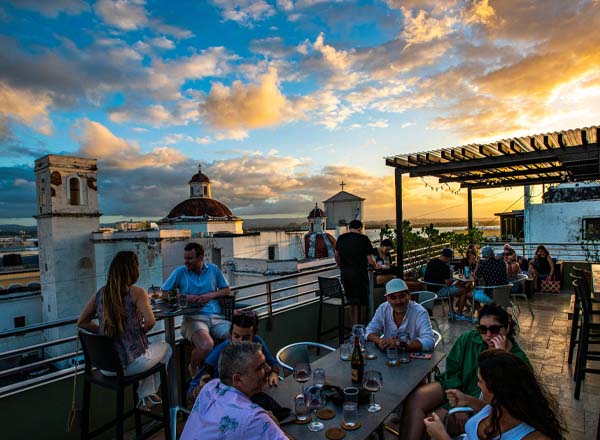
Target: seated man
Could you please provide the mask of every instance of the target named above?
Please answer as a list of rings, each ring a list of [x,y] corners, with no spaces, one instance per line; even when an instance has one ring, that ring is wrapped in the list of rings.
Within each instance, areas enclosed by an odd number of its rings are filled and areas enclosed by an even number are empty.
[[[449,263],[451,261],[453,253],[450,248],[444,248],[439,256],[429,261],[426,267],[424,278],[426,289],[437,293],[439,298],[445,298],[449,296],[458,296],[457,310],[457,314],[450,310],[448,314],[458,320],[467,320],[471,319],[462,313],[470,291],[470,285],[459,285],[457,280],[453,285],[452,272]],[[427,285],[426,283],[445,284],[443,287],[432,285]],[[452,307],[452,301],[450,301],[450,307]]]
[[[287,440],[287,437],[267,411],[255,404],[250,400],[253,395],[263,392],[267,385],[267,381],[271,371],[261,350],[260,344],[252,342],[242,342],[228,345],[221,353],[218,365],[221,379],[214,379],[203,387],[194,405],[181,436],[181,440],[208,439],[272,439]]]
[[[506,265],[503,260],[496,259],[493,249],[489,246],[486,246],[481,249],[481,260],[475,273],[476,283],[480,286],[498,286],[508,284],[508,277]],[[474,299],[477,302],[486,304],[492,302],[492,289],[487,289],[479,290],[475,290]]]
[[[405,282],[400,279],[394,279],[387,282],[385,296],[387,301],[381,304],[366,329],[367,339],[376,343],[381,350],[394,345],[396,333],[405,332],[409,334],[410,341],[407,348],[410,351],[431,351],[434,347],[434,338],[428,313],[425,308],[410,299],[410,292]]]
[[[219,372],[218,363],[221,352],[228,346],[233,343],[237,343],[245,341],[251,341],[260,344],[267,363],[271,369],[268,379],[268,386],[278,385],[279,364],[269,351],[263,339],[256,334],[258,329],[258,317],[254,311],[248,310],[241,311],[237,310],[234,314],[230,331],[229,338],[216,346],[206,358],[204,365],[190,383],[188,390],[188,397],[197,395],[201,387],[201,379],[206,374],[212,379],[219,378]]]

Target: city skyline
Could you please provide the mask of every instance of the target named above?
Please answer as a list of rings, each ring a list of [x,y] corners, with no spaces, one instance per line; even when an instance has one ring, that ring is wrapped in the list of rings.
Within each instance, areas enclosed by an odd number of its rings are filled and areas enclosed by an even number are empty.
[[[50,153],[98,158],[100,211],[110,218],[153,218],[166,216],[171,208],[189,195],[187,182],[200,164],[213,183],[213,195],[240,217],[303,217],[314,206],[339,191],[343,179],[346,190],[366,199],[364,220],[394,218],[394,171],[383,163],[386,156],[599,124],[600,109],[600,34],[580,30],[599,28],[600,2],[596,0],[561,1],[423,0],[352,1],[286,0],[227,0],[166,2],[137,0],[58,0],[51,2],[0,0],[0,158],[0,223],[30,222],[35,212],[34,159]],[[466,217],[466,190],[440,186],[435,179],[405,179],[404,208],[406,217]],[[494,213],[522,207],[523,188],[499,189],[473,192],[475,217],[491,217]]]

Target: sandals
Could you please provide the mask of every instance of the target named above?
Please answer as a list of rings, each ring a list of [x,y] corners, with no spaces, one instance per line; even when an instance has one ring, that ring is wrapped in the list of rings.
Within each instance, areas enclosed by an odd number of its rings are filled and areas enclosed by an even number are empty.
[[[162,404],[162,399],[156,394],[151,394],[143,398],[140,398],[136,407],[138,409],[142,411],[146,411],[150,412],[152,407],[157,405]]]

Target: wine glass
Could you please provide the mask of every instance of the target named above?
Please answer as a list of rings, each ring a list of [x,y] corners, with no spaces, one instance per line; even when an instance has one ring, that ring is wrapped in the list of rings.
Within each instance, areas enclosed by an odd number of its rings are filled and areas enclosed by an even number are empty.
[[[322,388],[325,385],[326,381],[326,377],[325,370],[322,368],[316,368],[313,373],[313,379],[314,385]]]
[[[400,346],[401,352],[399,358],[399,362],[402,363],[406,363],[410,362],[410,359],[406,353],[406,350],[408,346],[409,340],[409,334],[406,332],[399,332],[397,335],[397,341],[399,348]]]
[[[325,397],[322,388],[317,386],[309,386],[304,393],[306,403],[309,409],[313,411],[313,421],[308,425],[308,429],[314,432],[322,430],[324,428],[324,424],[318,420],[317,415],[317,410],[323,407],[325,403]]]
[[[383,378],[381,372],[373,370],[369,370],[364,373],[363,384],[363,388],[371,393],[370,403],[367,408],[368,412],[377,412],[381,410],[381,406],[375,402],[374,393],[380,390],[382,386],[383,382]]]
[[[152,301],[156,302],[162,295],[162,290],[160,286],[156,286],[152,285],[148,290],[148,293],[151,299],[151,303]]]
[[[311,375],[311,369],[310,364],[306,363],[298,363],[294,368],[293,376],[296,381],[302,384],[302,392],[304,395],[304,383],[310,379]]]

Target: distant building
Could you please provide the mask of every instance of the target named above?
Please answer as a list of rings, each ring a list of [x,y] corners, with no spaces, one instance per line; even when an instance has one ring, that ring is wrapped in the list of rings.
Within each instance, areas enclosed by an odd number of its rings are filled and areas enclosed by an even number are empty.
[[[363,208],[363,203],[365,199],[352,194],[343,190],[323,202],[325,207],[325,214],[327,218],[326,229],[336,229],[337,227],[346,225],[351,221],[355,219],[362,220]]]
[[[325,231],[326,217],[325,213],[315,203],[315,207],[311,211],[307,217],[309,225],[309,233],[304,236],[305,250],[306,259],[314,259],[334,257],[334,253],[336,240],[332,235]]]
[[[201,172],[201,165],[196,173],[188,183],[190,187],[190,197],[173,208],[167,216],[158,222],[160,229],[189,229],[193,235],[200,235],[216,233],[231,233],[238,234],[243,232],[242,226],[243,220],[233,215],[229,208],[217,200],[212,198],[210,179]]]

